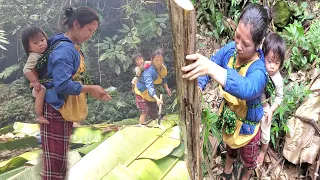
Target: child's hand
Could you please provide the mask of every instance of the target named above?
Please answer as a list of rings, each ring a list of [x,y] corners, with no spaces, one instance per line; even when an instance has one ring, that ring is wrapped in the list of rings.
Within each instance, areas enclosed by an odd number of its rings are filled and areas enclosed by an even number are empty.
[[[161,99],[157,98],[156,99],[158,107],[160,104],[163,104],[163,101]]]
[[[271,124],[272,119],[273,115],[273,111],[271,110],[270,110],[266,113],[267,123],[269,127]]]
[[[34,88],[36,92],[39,92],[41,89],[41,85],[39,81],[34,81],[36,82],[31,82],[31,86]]]

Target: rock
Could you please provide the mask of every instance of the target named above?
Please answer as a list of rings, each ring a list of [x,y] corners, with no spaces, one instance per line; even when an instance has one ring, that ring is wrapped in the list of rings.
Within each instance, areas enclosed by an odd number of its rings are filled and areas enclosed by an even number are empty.
[[[291,13],[289,5],[284,1],[279,1],[274,5],[273,9],[273,13],[274,15],[273,19],[275,26],[283,28],[284,27],[289,23],[290,17],[292,13]]]

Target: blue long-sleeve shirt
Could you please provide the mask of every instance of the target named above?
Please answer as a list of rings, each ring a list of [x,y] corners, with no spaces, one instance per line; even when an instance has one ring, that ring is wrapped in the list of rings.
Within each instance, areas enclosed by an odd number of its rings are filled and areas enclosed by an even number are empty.
[[[156,91],[154,87],[154,82],[158,77],[158,73],[156,69],[152,64],[150,67],[144,70],[136,85],[139,91],[142,92],[146,90],[147,88],[151,97],[153,97],[156,93]],[[162,84],[165,83],[167,83],[167,81],[166,77],[162,77]],[[164,65],[166,66],[165,63]]]
[[[64,103],[65,95],[79,95],[82,89],[82,85],[78,82],[72,80],[72,76],[76,73],[80,65],[80,54],[76,49],[73,43],[70,39],[66,37],[62,34],[57,34],[49,39],[49,46],[51,46],[57,42],[61,41],[51,53],[48,60],[48,78],[53,79],[52,82],[45,84],[48,89],[46,93],[45,100],[49,104],[56,109],[59,109]]]
[[[238,74],[236,70],[229,67],[227,65],[230,59],[233,55],[235,50],[235,42],[230,42],[221,49],[214,55],[209,59],[227,70],[227,75],[224,90],[230,94],[238,98],[246,101],[248,108],[246,119],[255,122],[259,122],[263,115],[263,107],[261,106],[255,108],[251,106],[261,103],[261,96],[264,91],[267,81],[267,75],[264,60],[264,56],[260,48],[259,51],[260,59],[255,61],[251,65],[248,69],[244,77]],[[210,81],[210,76],[202,76],[198,78],[198,83],[199,87],[203,90]],[[246,128],[244,125],[240,132],[244,134],[250,134],[253,132],[245,132]]]

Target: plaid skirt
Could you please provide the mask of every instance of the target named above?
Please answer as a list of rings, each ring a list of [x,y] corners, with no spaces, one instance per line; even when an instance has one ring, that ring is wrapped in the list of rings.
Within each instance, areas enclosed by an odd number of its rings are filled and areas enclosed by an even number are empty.
[[[46,103],[44,105],[44,116],[49,122],[49,124],[40,124],[40,128],[41,140],[43,152],[43,170],[41,174],[43,180],[56,180],[60,180],[65,179],[66,174],[67,162],[67,153],[69,149],[69,145],[70,137],[72,132],[73,122],[65,121],[62,117],[59,111],[55,110],[50,104]]]
[[[261,131],[259,127],[259,131],[257,133],[249,143],[243,147],[242,147],[238,149],[231,149],[227,144],[227,148],[226,148],[228,156],[232,159],[236,159],[240,150],[240,157],[244,163],[244,165],[248,170],[252,170],[256,169],[257,165],[257,158],[259,151],[260,139]]]
[[[141,114],[148,114],[149,118],[153,120],[157,119],[157,112],[158,114],[157,103],[155,102],[150,102],[144,99],[139,95],[136,95],[136,104]]]

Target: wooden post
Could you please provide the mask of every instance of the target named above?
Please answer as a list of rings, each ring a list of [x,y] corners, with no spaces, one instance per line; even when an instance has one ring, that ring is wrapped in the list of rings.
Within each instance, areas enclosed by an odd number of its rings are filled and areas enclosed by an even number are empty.
[[[185,60],[185,55],[196,53],[196,23],[195,10],[192,4],[189,0],[169,0],[169,6],[173,37],[173,44],[175,67],[176,74],[177,92],[178,90],[177,96],[180,107],[180,126],[182,130],[182,134],[185,145],[186,145],[185,156],[190,177],[193,180],[202,180],[201,161],[202,153],[200,149],[200,134],[199,129],[201,114],[201,92],[198,88],[198,84],[197,80],[191,81],[182,79],[182,75],[181,68],[191,63],[191,62]]]

